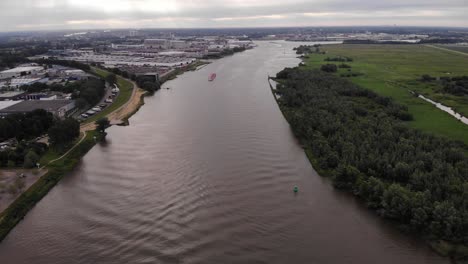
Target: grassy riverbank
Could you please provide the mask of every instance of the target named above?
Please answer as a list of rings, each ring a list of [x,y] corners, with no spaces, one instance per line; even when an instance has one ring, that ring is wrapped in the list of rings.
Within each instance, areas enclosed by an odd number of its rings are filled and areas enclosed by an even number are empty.
[[[86,138],[65,157],[58,161],[47,166],[48,172],[43,176],[17,199],[4,211],[0,215],[0,241],[4,239],[7,235],[24,217],[31,208],[38,202],[65,176],[72,171],[79,162],[82,156],[88,152],[95,144],[95,135],[100,141],[99,134],[93,131],[87,133]]]
[[[405,125],[412,119],[405,107],[388,98],[371,91],[355,85],[347,80],[321,71],[295,68],[286,70],[278,74],[282,78],[277,89],[272,91],[281,96],[277,101],[284,115],[304,149],[312,165],[321,175],[330,177],[334,186],[357,196],[369,207],[407,233],[414,233],[427,240],[436,251],[444,255],[456,258],[468,257],[468,248],[464,238],[468,233],[468,205],[465,201],[464,194],[468,189],[468,158],[465,153],[467,146],[462,143],[431,135]]]
[[[197,62],[192,63],[185,67],[181,68],[177,68],[173,70],[167,74],[162,77],[161,78],[161,85],[166,82],[174,79],[178,77],[177,76],[184,73],[185,72],[190,71],[194,71],[198,69],[198,67],[209,64],[211,62],[200,60],[195,61]]]
[[[468,57],[431,47],[420,45],[327,45],[320,48],[327,54],[310,54],[304,67],[310,69],[315,69],[326,63],[340,64],[340,62],[329,62],[323,61],[328,57],[346,56],[352,58],[353,62],[344,62],[352,67],[349,72],[347,68],[340,68],[337,74],[357,73],[362,75],[348,78],[353,82],[382,95],[391,97],[399,103],[407,106],[409,111],[415,119],[408,123],[409,126],[453,139],[460,140],[468,144],[468,127],[448,114],[436,108],[432,105],[412,95],[409,90],[414,91],[436,101],[453,108],[468,117],[468,97],[440,93],[435,86],[418,81],[424,73],[436,77],[468,75]]]

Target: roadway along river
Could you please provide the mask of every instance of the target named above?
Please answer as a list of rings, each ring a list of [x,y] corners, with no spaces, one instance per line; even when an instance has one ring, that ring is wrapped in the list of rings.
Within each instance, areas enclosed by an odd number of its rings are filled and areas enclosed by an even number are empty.
[[[59,183],[25,218],[0,245],[0,264],[108,263],[335,263],[373,264],[378,263],[447,263],[438,257],[422,242],[402,234],[362,206],[350,196],[334,190],[327,179],[319,177],[310,165],[278,108],[268,86],[267,75],[273,75],[284,67],[297,65],[299,61],[291,49],[300,43],[260,42],[258,48],[216,61],[196,72],[189,72],[165,85],[173,89],[159,91],[154,97],[146,98],[146,104],[130,121],[130,127],[110,127],[107,143],[96,146],[86,155],[78,168]],[[207,82],[211,72],[218,73],[215,82]],[[300,189],[298,196],[292,193],[293,185],[298,185]]]

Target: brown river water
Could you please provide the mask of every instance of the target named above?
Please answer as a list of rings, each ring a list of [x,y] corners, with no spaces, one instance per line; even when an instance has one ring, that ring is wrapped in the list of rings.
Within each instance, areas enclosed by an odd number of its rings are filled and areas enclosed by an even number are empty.
[[[327,179],[317,175],[291,132],[270,91],[267,78],[287,66],[296,66],[299,62],[291,48],[301,43],[273,42],[259,42],[258,48],[218,60],[195,72],[189,72],[165,84],[170,90],[164,89],[145,99],[146,103],[131,119],[129,127],[113,127],[108,130],[107,142],[95,146],[84,158],[74,172],[69,174],[43,199],[33,208],[0,245],[0,264],[117,263],[299,263],[336,264],[349,263],[364,264],[387,263],[449,263],[431,251],[425,243],[398,231],[389,223],[379,218],[351,196],[335,190]],[[208,76],[214,72],[218,75],[215,81],[208,83]],[[292,190],[296,184],[300,189],[296,196]]]

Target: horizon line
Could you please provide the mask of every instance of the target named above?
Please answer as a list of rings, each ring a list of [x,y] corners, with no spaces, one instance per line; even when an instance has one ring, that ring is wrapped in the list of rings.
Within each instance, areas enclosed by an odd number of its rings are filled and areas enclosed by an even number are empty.
[[[82,31],[103,31],[110,30],[108,31],[131,30],[184,30],[217,29],[281,29],[308,28],[350,28],[369,27],[380,28],[384,27],[405,28],[422,28],[445,29],[461,29],[468,30],[468,26],[427,26],[405,25],[332,25],[325,25],[323,26],[270,26],[248,27],[227,26],[221,27],[176,27],[178,28],[164,27],[159,28],[157,27],[125,28],[81,28],[59,29],[40,29],[22,30],[18,30],[6,31],[0,30],[0,34],[15,33],[29,33],[52,32],[59,32]]]

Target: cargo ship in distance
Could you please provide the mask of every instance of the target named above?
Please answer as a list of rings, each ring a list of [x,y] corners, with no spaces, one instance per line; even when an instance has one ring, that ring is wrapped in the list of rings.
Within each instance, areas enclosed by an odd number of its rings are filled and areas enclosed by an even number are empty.
[[[216,73],[212,73],[209,77],[208,80],[211,81],[215,80],[216,76]]]

